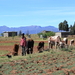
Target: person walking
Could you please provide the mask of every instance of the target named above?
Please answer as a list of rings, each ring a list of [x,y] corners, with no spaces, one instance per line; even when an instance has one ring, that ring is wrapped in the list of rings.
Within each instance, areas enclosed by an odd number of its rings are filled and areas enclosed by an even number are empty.
[[[23,33],[21,38],[20,45],[22,48],[22,56],[26,55],[26,37],[24,35],[24,33]]]

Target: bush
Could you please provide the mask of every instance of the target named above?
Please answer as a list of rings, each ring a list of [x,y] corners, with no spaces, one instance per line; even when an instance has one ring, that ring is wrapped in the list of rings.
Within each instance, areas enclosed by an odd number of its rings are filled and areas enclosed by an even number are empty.
[[[43,37],[43,38],[47,38],[49,36],[54,36],[56,34],[54,32],[50,31],[51,32],[42,33],[38,33],[39,38],[41,34]]]

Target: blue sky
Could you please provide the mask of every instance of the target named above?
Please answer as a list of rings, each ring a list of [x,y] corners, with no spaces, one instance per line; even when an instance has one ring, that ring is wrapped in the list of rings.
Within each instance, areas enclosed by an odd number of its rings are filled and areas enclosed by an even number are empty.
[[[64,21],[65,20],[67,21],[69,25],[73,25],[75,20],[75,0],[0,0],[0,26],[4,26],[3,25],[10,27],[14,27],[27,26],[35,25],[44,27],[47,26],[54,26],[58,28],[59,23]]]

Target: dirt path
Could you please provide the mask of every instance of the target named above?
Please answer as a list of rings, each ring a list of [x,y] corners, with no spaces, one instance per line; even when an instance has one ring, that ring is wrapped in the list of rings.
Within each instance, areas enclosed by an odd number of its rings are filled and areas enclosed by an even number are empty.
[[[5,50],[9,51],[9,53],[11,56],[13,51],[14,45],[10,46],[2,46],[4,45],[0,46],[0,50],[4,50],[5,52]],[[0,41],[0,43],[4,44],[7,43],[5,44],[10,43],[14,43],[15,42],[15,44],[20,42],[19,41]],[[38,52],[37,47],[38,46],[34,46],[33,51],[33,53],[37,53]],[[21,55],[21,51],[22,51],[20,46],[19,49],[18,55]],[[44,46],[44,49],[47,49],[48,47],[49,46]],[[33,43],[38,43],[40,41],[36,41]],[[47,41],[44,42],[47,43]],[[3,56],[4,56],[4,55],[3,54]]]

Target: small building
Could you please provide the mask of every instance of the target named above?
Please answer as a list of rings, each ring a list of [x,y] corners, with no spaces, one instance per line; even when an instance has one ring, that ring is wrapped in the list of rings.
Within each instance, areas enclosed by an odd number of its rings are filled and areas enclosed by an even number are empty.
[[[17,32],[13,31],[11,32],[3,32],[3,35],[4,37],[8,37],[17,36]]]
[[[45,33],[50,32],[52,31],[47,31],[45,30],[40,33]]]
[[[67,37],[70,33],[71,32],[56,32],[55,35],[58,36],[63,37]]]

